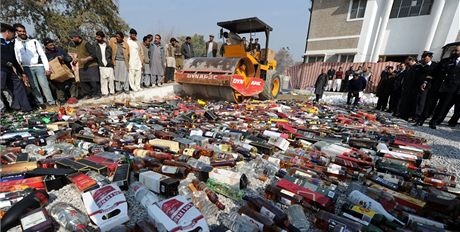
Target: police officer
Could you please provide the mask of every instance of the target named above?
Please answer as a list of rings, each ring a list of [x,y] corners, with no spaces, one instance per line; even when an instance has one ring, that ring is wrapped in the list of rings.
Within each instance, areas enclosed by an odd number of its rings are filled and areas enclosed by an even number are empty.
[[[414,91],[416,93],[415,118],[416,122],[415,122],[414,126],[422,125],[425,119],[423,114],[425,109],[428,95],[431,90],[431,84],[436,71],[437,63],[432,61],[433,52],[428,51],[424,51],[421,57],[422,57],[421,62],[415,66],[417,66],[415,74],[415,78]]]
[[[409,57],[405,59],[406,66],[406,70],[402,79],[401,96],[400,101],[398,105],[398,113],[399,117],[407,121],[410,118],[414,116],[416,96],[414,92],[415,81],[416,65],[416,59],[413,57]]]
[[[437,105],[433,116],[429,124],[430,128],[436,129],[436,123],[446,114],[450,107],[451,103],[454,99],[458,99],[460,94],[460,45],[456,46],[451,55],[450,59],[443,63],[441,69],[441,74],[445,78],[439,89],[440,97],[439,103]],[[458,100],[456,106],[460,104]]]
[[[7,91],[12,94],[13,100],[12,98],[11,108],[15,110],[21,110],[27,112],[32,110],[25,90],[24,84],[28,85],[29,84],[27,75],[24,72],[22,68],[17,61],[14,49],[14,45],[12,41],[14,39],[15,31],[12,26],[7,24],[1,23],[1,32],[2,38],[0,38],[1,42],[1,65],[0,88],[0,93],[6,90]],[[20,77],[17,77],[19,73]]]

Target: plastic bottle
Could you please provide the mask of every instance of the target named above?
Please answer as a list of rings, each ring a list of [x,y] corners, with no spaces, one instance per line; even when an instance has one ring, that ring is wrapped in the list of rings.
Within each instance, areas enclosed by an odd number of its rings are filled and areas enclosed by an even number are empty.
[[[89,224],[89,220],[86,214],[85,214],[73,206],[67,203],[63,202],[58,202],[53,205],[50,210],[51,216],[59,223],[61,227],[68,231],[83,232],[87,232],[87,225]]]
[[[249,221],[247,217],[243,217],[239,214],[236,212],[232,212],[227,218],[226,220],[223,220],[223,224],[229,229],[234,232],[258,232],[259,230],[257,226]]]
[[[305,232],[309,231],[310,225],[310,223],[306,217],[306,216],[303,210],[303,207],[297,204],[296,204],[289,206],[289,207],[286,211],[287,215],[290,225],[297,229],[297,231],[304,232]]]
[[[158,196],[149,190],[142,184],[139,182],[135,182],[130,185],[130,186],[134,191],[135,199],[139,202],[146,208],[148,208],[148,207],[156,202],[160,201],[159,200]]]

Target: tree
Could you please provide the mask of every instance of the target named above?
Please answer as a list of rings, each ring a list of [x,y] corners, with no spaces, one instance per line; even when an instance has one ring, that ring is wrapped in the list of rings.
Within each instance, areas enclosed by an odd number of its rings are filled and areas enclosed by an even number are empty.
[[[277,72],[280,73],[284,73],[287,68],[295,64],[294,63],[291,53],[289,52],[289,48],[282,47],[275,55],[275,59],[277,62]]]
[[[195,34],[189,37],[191,37],[191,38],[194,51],[196,57],[202,57],[206,56],[205,45],[204,35]],[[177,39],[181,42],[179,43],[184,43],[187,36],[180,36]]]
[[[55,38],[62,42],[65,42],[70,32],[77,31],[81,33],[82,37],[93,38],[96,31],[101,30],[110,35],[117,31],[127,31],[128,26],[124,20],[120,17],[117,2],[112,0],[3,0],[0,12],[0,18],[9,20],[9,24],[18,22],[32,24],[34,27],[36,36],[41,39],[47,37]]]

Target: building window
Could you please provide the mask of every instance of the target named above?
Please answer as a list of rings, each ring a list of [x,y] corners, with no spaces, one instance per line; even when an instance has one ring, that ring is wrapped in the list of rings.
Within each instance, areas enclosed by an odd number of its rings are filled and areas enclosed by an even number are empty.
[[[351,0],[349,15],[349,19],[362,19],[364,16],[367,3],[367,0]]]
[[[308,56],[307,63],[323,62],[324,60],[324,56]]]
[[[395,18],[410,17],[424,15],[428,15],[430,14],[433,3],[434,0],[394,0],[394,1],[390,15],[390,18]]]
[[[339,59],[339,60],[337,61],[346,63],[349,62],[353,62],[354,60],[354,56],[356,55],[352,54],[340,54]]]

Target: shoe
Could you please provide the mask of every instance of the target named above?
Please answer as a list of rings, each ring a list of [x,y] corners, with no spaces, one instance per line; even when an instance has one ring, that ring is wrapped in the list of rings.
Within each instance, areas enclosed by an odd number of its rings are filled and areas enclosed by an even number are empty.
[[[457,125],[458,124],[448,123],[448,127],[456,127]]]
[[[156,82],[155,86],[159,87],[159,84],[157,83]]]
[[[93,97],[96,101],[96,99],[100,99],[102,97],[99,95]]]
[[[431,122],[430,121],[429,126],[431,129],[436,129],[436,124]]]

